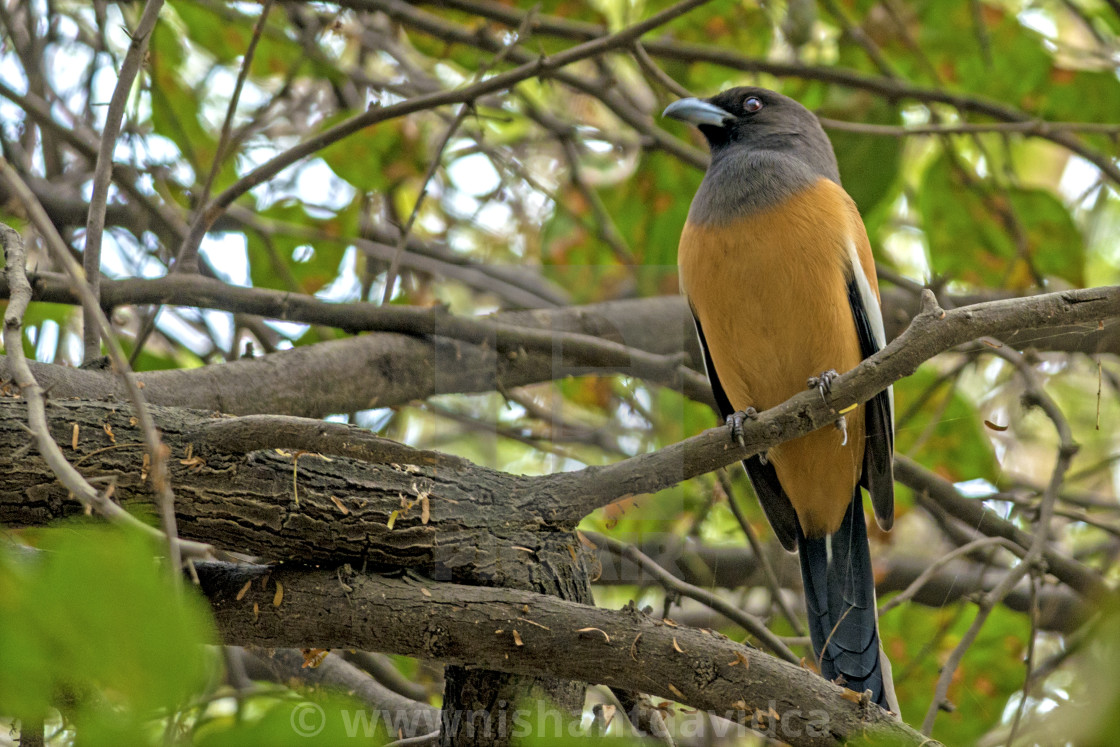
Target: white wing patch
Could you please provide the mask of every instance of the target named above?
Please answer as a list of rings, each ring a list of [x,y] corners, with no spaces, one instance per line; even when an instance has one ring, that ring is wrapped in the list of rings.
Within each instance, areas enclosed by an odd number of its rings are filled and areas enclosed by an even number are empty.
[[[855,242],[849,239],[848,243],[849,259],[864,308],[869,321],[876,344],[881,349],[886,346],[885,329],[880,305],[878,299],[872,290],[868,281],[858,254]],[[887,389],[891,412],[891,427],[893,431],[893,415],[894,409],[893,386]]]

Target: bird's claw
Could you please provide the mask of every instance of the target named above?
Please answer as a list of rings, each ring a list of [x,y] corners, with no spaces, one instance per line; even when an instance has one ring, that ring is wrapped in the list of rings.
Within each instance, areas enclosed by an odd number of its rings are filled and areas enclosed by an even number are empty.
[[[835,422],[835,427],[842,433],[842,446],[846,446],[848,442],[848,434],[846,422],[846,416],[841,415]]]
[[[741,446],[745,448],[745,442],[743,430],[744,423],[748,420],[754,420],[758,418],[758,413],[753,407],[749,407],[744,410],[735,412],[728,416],[725,422],[731,429],[731,438]]]
[[[819,390],[823,395],[830,394],[832,382],[840,376],[835,369],[830,369],[822,372],[820,375],[811,377],[807,380],[807,388],[814,388]]]
[[[828,396],[831,392],[832,383],[840,376],[835,369],[829,369],[816,376],[810,377],[807,381],[807,387],[811,389],[816,389],[820,394],[823,402],[828,406]]]

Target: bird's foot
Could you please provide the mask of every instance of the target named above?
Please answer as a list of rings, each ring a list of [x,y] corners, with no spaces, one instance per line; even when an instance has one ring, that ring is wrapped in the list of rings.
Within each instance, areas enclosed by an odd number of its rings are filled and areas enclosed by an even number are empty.
[[[831,392],[832,383],[840,376],[835,369],[829,369],[816,376],[810,377],[807,381],[807,387],[811,389],[816,389],[820,394],[823,403],[827,406],[831,407],[828,400],[828,396]]]
[[[756,420],[758,417],[758,412],[753,407],[749,407],[744,410],[735,412],[727,417],[725,423],[730,427],[732,440],[745,448],[745,443],[743,431],[743,425],[748,420]]]
[[[834,369],[823,371],[820,375],[811,377],[807,381],[807,388],[816,389],[821,393],[822,399],[826,399],[827,395],[830,394],[832,384],[839,376],[838,372]]]

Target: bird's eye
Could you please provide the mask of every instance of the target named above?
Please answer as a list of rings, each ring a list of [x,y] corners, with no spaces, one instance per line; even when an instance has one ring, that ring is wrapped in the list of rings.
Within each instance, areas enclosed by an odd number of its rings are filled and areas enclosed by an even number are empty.
[[[743,107],[745,111],[750,114],[756,113],[763,108],[763,102],[759,97],[751,96],[744,101]]]

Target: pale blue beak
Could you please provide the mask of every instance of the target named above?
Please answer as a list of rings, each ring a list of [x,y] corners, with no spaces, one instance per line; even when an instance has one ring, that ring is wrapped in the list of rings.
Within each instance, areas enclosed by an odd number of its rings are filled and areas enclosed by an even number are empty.
[[[684,98],[670,104],[663,112],[662,116],[677,119],[698,126],[703,125],[722,126],[733,116],[721,108],[710,103],[696,98]]]

